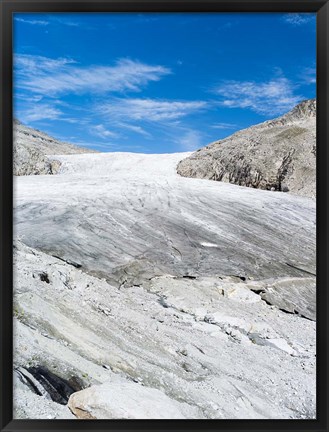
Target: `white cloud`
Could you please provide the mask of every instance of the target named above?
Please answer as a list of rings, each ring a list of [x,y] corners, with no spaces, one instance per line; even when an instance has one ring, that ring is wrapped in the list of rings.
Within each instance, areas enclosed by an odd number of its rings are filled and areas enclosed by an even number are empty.
[[[215,129],[231,129],[237,127],[237,125],[236,124],[228,123],[218,123],[211,126],[211,127]]]
[[[114,132],[108,130],[101,124],[100,124],[91,128],[91,131],[94,135],[104,139],[117,137],[117,134]]]
[[[22,121],[27,123],[35,121],[44,120],[56,120],[60,118],[63,113],[58,109],[54,107],[47,104],[37,104],[32,107],[25,110],[19,112],[19,116]]]
[[[159,122],[175,120],[188,115],[194,112],[198,111],[206,106],[206,102],[200,101],[177,101],[148,99],[135,99],[117,99],[112,102],[103,105],[101,109],[108,118],[113,120],[118,119],[129,119],[135,121]]]
[[[314,67],[310,67],[304,69],[301,75],[301,77],[304,83],[309,84],[315,84],[316,82],[316,68]]]
[[[227,81],[215,88],[214,92],[223,98],[219,103],[223,106],[230,108],[246,108],[263,115],[279,115],[289,110],[304,98],[302,96],[293,94],[295,87],[286,77],[279,77],[266,82],[244,81]]]
[[[73,118],[68,117],[64,117],[60,120],[62,120],[69,123],[74,124],[80,124],[78,125],[87,124],[88,122],[88,121],[83,119]]]
[[[204,145],[202,135],[199,131],[191,129],[190,129],[181,136],[177,141],[182,151],[194,151]]]
[[[14,57],[14,63],[16,70],[17,75],[23,79],[27,79],[30,73],[39,75],[43,75],[49,73],[53,73],[60,70],[67,65],[76,63],[75,61],[69,58],[61,58],[53,59],[42,56],[35,55],[19,54]]]
[[[139,62],[126,59],[122,59],[112,66],[91,66],[85,67],[76,65],[72,59],[52,59],[38,56],[26,55],[18,55],[15,60],[16,72],[16,86],[21,89],[48,96],[54,96],[65,93],[93,93],[102,94],[110,92],[140,91],[142,87],[152,81],[158,81],[164,76],[172,73],[168,68],[157,65],[150,65]]]
[[[20,102],[25,101],[30,103],[33,102],[38,102],[42,100],[42,96],[38,95],[27,95],[23,93],[18,93],[15,95],[15,99]]]
[[[170,137],[170,140],[175,142],[185,149],[191,149],[199,146],[201,137],[196,131],[192,134],[191,130],[181,125],[180,119],[203,109],[207,108],[207,103],[203,101],[186,101],[134,98],[128,99],[116,98],[102,105],[98,106],[98,112],[104,117],[106,122],[116,129],[125,129],[136,133],[148,138],[158,135],[164,135]],[[183,130],[184,134],[178,141],[176,137],[181,135]]]
[[[76,21],[68,20],[67,17],[63,18],[59,18],[55,17],[52,15],[51,17],[51,21],[55,23],[60,23],[58,24],[66,25],[72,27],[78,27],[80,24]]]
[[[53,14],[51,15],[46,15],[46,19],[29,19],[17,17],[14,18],[15,21],[33,25],[36,25],[47,26],[51,24],[56,24],[56,23],[72,27],[76,27],[80,26],[79,22],[70,20],[66,17],[59,18]]]
[[[49,25],[49,22],[44,20],[32,20],[20,18],[16,17],[18,18],[14,18],[14,19],[16,22],[20,22],[32,25],[38,25],[45,26]]]
[[[306,24],[314,20],[315,22],[315,14],[307,13],[289,13],[284,16],[284,21],[294,26],[298,26]]]
[[[126,123],[119,122],[121,123],[117,123],[117,126],[124,129],[130,130],[134,132],[142,135],[146,137],[151,137],[152,135],[140,126]]]

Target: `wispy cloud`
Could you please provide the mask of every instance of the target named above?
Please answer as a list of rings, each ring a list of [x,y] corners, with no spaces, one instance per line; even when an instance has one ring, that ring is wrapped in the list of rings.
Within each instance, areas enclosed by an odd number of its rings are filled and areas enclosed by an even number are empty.
[[[102,94],[110,92],[140,91],[142,87],[153,81],[158,81],[164,76],[171,73],[170,69],[159,65],[150,65],[136,61],[125,59],[118,60],[113,66],[91,66],[87,67],[79,66],[71,59],[52,59],[38,56],[26,55],[17,55],[15,60],[16,72],[16,87],[22,89],[48,96],[56,96],[60,94],[71,93],[93,93]]]
[[[17,17],[17,19],[15,16],[14,21],[23,23],[32,25],[36,25],[45,26],[49,25],[49,21],[43,20],[37,20],[33,19],[33,20],[21,18]]]
[[[202,101],[175,101],[151,99],[141,99],[135,98],[133,99],[117,99],[111,102],[102,105],[101,110],[111,119],[128,119],[137,121],[160,122],[174,120],[181,118],[206,107],[206,102]]]
[[[59,119],[62,115],[62,111],[55,107],[47,104],[36,104],[29,108],[21,111],[20,110],[18,114],[21,120],[26,123],[42,120],[55,120]]]
[[[300,26],[311,22],[315,20],[315,14],[309,13],[289,13],[284,16],[284,21],[294,26]]]
[[[308,67],[303,70],[301,76],[302,81],[306,84],[315,84],[316,82],[316,68],[314,67]]]
[[[197,130],[190,129],[185,132],[177,141],[178,145],[179,145],[181,150],[184,151],[193,151],[203,146],[204,144],[202,134]]]
[[[98,124],[100,125],[93,126],[91,129],[91,133],[94,135],[99,137],[103,139],[114,138],[118,136],[115,132],[107,130],[102,124]]]
[[[232,129],[237,127],[237,125],[236,124],[228,123],[217,123],[211,126],[211,127],[215,129]]]
[[[54,16],[54,13],[51,17],[51,21],[55,23],[57,23],[68,26],[73,27],[79,27],[80,25],[80,23],[76,21],[71,20],[66,17],[61,18]]]
[[[68,26],[72,27],[76,27],[80,26],[80,23],[71,19],[67,19],[69,18],[64,16],[60,17],[55,15],[57,14],[52,14],[50,15],[44,15],[42,16],[46,18],[44,19],[33,19],[35,18],[30,19],[28,18],[14,17],[14,20],[17,22],[33,25],[47,26],[53,24],[59,24]],[[23,14],[27,16],[30,14]]]
[[[38,95],[33,95],[21,93],[16,93],[15,96],[16,101],[19,101],[20,103],[25,102],[33,103],[38,102],[42,100],[42,96]]]
[[[208,108],[208,103],[204,101],[193,101],[171,100],[143,98],[116,98],[111,101],[99,106],[97,109],[98,113],[103,117],[105,122],[111,126],[115,131],[119,130],[121,138],[126,138],[125,131],[132,132],[143,136],[149,140],[157,136],[167,137],[168,142],[175,143],[181,151],[191,151],[202,146],[204,139],[201,133],[190,126],[191,122],[188,116],[196,113]],[[185,121],[181,122],[184,117]]]
[[[53,73],[60,70],[64,67],[68,65],[76,63],[73,59],[67,58],[59,58],[55,59],[49,58],[42,56],[37,55],[19,54],[14,57],[14,64],[16,68],[16,72],[18,76],[27,79],[30,74],[34,74],[43,75],[49,73]]]
[[[282,114],[290,109],[303,99],[303,97],[294,93],[295,85],[285,77],[279,77],[266,82],[244,81],[227,81],[223,83],[213,91],[223,99],[219,102],[222,106],[230,108],[246,108],[263,115],[278,115]]]
[[[143,128],[141,126],[125,123],[120,122],[115,125],[118,127],[124,129],[126,129],[144,136],[148,138],[150,138],[152,135]]]

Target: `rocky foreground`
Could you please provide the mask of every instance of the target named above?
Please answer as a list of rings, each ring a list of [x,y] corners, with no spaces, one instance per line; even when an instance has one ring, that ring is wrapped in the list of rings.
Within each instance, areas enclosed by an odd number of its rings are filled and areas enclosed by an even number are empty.
[[[207,419],[270,418],[315,418],[315,352],[316,334],[315,309],[315,200],[291,194],[248,188],[225,183],[180,177],[176,172],[176,165],[190,154],[158,155],[124,154],[117,153],[63,156],[53,157],[61,163],[56,176],[24,176],[15,178],[15,299],[15,418],[203,418]]]
[[[187,177],[202,178],[233,183],[239,185],[262,189],[287,192],[315,198],[316,187],[316,99],[302,101],[291,111],[283,116],[240,131],[222,140],[217,141],[199,150],[180,162],[178,166],[178,174]]]

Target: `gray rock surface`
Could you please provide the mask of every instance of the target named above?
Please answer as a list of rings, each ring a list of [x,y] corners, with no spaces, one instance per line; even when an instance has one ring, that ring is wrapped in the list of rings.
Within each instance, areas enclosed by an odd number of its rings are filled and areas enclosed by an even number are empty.
[[[34,384],[41,390],[38,396],[25,384],[16,379],[14,391],[15,418],[72,418],[72,412],[80,419],[85,409],[85,418],[164,418],[174,411],[176,417],[213,419],[266,418],[315,418],[316,371],[315,367],[316,323],[296,315],[283,312],[263,301],[260,295],[251,290],[248,282],[235,277],[175,278],[169,275],[153,278],[147,284],[119,289],[60,260],[16,242],[15,248],[14,339],[14,367],[28,376],[26,369],[32,371],[40,367],[68,382],[78,382],[84,390],[71,394],[69,407],[52,401],[43,381]],[[156,411],[153,406],[141,402],[155,395]],[[257,280],[258,288],[266,287],[267,281]]]
[[[17,176],[26,175],[55,174],[59,171],[60,164],[59,160],[50,155],[63,154],[95,153],[95,151],[75,146],[71,144],[61,142],[38,130],[26,126],[14,119],[13,132],[13,174]]]
[[[304,317],[316,321],[316,295],[315,288],[316,282],[315,277],[305,277],[303,278],[282,278],[278,280],[269,280],[259,286],[258,283],[253,282],[249,285],[250,289],[260,294],[261,298],[270,304],[275,305],[280,309],[290,313],[296,313]]]
[[[117,153],[57,156],[61,165],[57,175],[15,176],[15,234],[17,238],[14,257],[14,321],[15,343],[14,366],[21,379],[15,381],[15,418],[64,418],[81,417],[81,407],[92,417],[103,418],[138,416],[150,418],[160,415],[146,405],[138,412],[123,411],[122,407],[155,391],[164,411],[170,406],[179,417],[200,419],[315,418],[315,348],[316,342],[315,303],[315,201],[305,197],[238,186],[232,184],[180,177],[176,172],[177,163],[189,154],[153,155]],[[120,387],[129,389],[127,398],[109,399],[106,392],[119,391]],[[58,383],[68,384],[70,388],[63,393]],[[63,405],[69,394],[74,404]],[[81,394],[89,396],[81,404]]]
[[[60,156],[61,170],[57,176],[28,176],[15,178],[15,232],[28,245],[81,266],[83,270],[107,280],[117,286],[140,284],[152,277],[167,273],[177,276],[237,275],[248,278],[297,277],[309,276],[309,272],[315,274],[315,201],[281,192],[275,193],[223,183],[180,177],[175,171],[175,165],[185,154],[155,155],[109,153],[105,154]]]
[[[177,169],[179,174],[186,177],[202,178],[232,183],[250,187],[271,190],[277,190],[314,198],[316,193],[316,99],[302,101],[291,111],[283,116],[240,131],[224,139],[215,142],[197,151],[179,163]]]
[[[129,419],[143,419],[147,418],[158,419],[183,419],[185,418],[179,408],[180,403],[171,399],[159,390],[128,382],[126,383],[107,383],[97,386],[93,386],[72,395],[68,403],[69,408],[78,418],[85,419],[116,419],[120,418]]]

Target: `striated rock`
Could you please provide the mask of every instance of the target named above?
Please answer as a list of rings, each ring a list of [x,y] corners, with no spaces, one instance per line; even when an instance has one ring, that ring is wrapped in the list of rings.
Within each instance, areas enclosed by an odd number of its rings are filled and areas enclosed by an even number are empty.
[[[283,278],[278,280],[274,280],[263,283],[262,287],[253,285],[251,289],[259,293],[262,299],[286,312],[295,313],[307,318],[315,321],[316,317],[316,289],[315,291],[316,282],[315,277],[305,277],[303,278]]]
[[[105,383],[105,384],[94,386],[71,395],[68,404],[71,411],[80,419],[181,419],[185,418],[179,408],[179,403],[172,400],[163,393],[156,389],[142,386],[134,383],[122,383],[118,384],[112,383]]]
[[[149,418],[181,415],[186,418],[212,419],[273,418],[315,418],[316,367],[316,323],[297,314],[286,313],[262,300],[261,293],[270,282],[265,280],[245,281],[236,276],[191,278],[164,275],[152,279],[144,286],[133,286],[118,290],[104,280],[89,275],[74,266],[17,242],[14,251],[14,368],[23,375],[24,380],[16,379],[14,391],[15,409],[14,418],[71,418],[72,414],[56,395],[66,398],[73,390],[85,389],[74,394],[75,415],[79,418],[122,418],[128,415]],[[284,279],[287,294],[289,290],[288,280]],[[255,290],[255,284],[259,289],[259,295]],[[48,391],[51,383],[54,390]]]
[[[18,121],[14,119],[13,130],[13,174],[17,176],[30,175],[55,174],[59,171],[61,164],[58,159],[51,157],[51,155],[68,154],[93,153],[95,151],[75,146],[71,144],[61,142],[40,131],[25,126]]]
[[[64,403],[70,398],[70,406],[76,418],[165,418],[210,419],[288,419],[315,418],[316,369],[315,365],[316,323],[309,318],[315,311],[315,201],[309,198],[242,187],[230,184],[180,177],[176,172],[177,163],[188,154],[155,155],[117,154],[88,154],[58,156],[61,167],[57,176],[15,176],[15,235],[19,238],[14,247],[14,368],[21,374],[15,382],[15,418],[72,418],[73,414]]]
[[[235,185],[180,177],[175,171],[175,167],[184,154],[155,155],[108,153],[102,154],[59,156],[62,165],[60,174],[56,176],[27,176],[15,178],[15,222],[17,235],[22,237],[25,243],[71,263],[78,263],[80,268],[117,286],[140,285],[157,275],[168,274],[181,277],[186,276],[237,275],[262,279],[274,277],[305,277],[300,262],[315,274],[315,202],[305,197],[241,187]]]
[[[240,131],[224,139],[213,143],[197,151],[177,165],[177,172],[184,177],[192,177],[233,183],[238,185],[274,191],[282,191],[315,198],[316,190],[316,99],[303,101],[289,112],[283,116]]]

